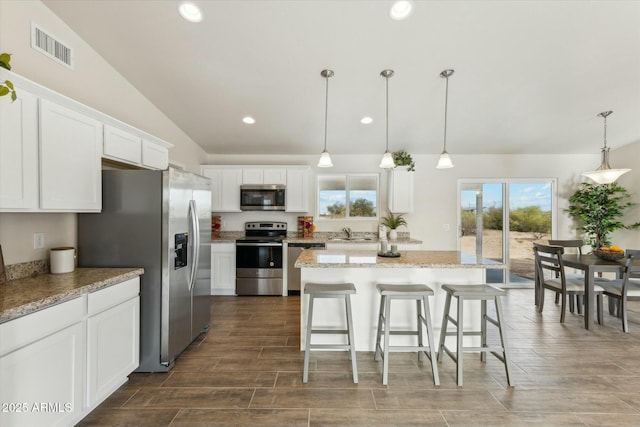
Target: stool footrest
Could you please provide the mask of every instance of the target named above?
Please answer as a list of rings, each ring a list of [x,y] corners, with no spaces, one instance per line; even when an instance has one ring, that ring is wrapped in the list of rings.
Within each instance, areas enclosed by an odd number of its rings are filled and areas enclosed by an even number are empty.
[[[324,329],[312,329],[311,332],[313,334],[347,334],[349,330],[342,330]]]
[[[325,344],[310,344],[309,347],[310,351],[312,349],[338,349],[349,350],[351,349],[351,345],[345,345]]]
[[[389,333],[389,335],[400,335],[417,336],[419,335],[418,331],[412,331],[406,330],[408,331],[400,330],[390,330]],[[382,332],[384,333],[384,329]]]

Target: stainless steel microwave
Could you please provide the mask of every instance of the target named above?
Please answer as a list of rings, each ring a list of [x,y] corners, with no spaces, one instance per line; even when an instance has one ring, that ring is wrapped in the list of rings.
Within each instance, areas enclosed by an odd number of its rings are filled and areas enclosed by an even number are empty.
[[[269,211],[285,211],[285,185],[249,185],[245,184],[240,186],[240,209],[244,211],[254,211],[258,210]]]

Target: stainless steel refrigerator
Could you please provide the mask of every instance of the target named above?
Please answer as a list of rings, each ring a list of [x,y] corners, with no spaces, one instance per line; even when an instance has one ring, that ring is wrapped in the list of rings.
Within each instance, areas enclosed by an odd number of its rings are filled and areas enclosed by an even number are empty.
[[[211,204],[210,179],[177,169],[170,168],[164,171],[126,170],[104,170],[102,174],[102,213],[78,214],[78,267],[144,267],[144,273],[141,277],[140,320],[140,365],[137,372],[164,372],[170,370],[179,354],[200,334],[208,328],[210,321],[210,268]]]

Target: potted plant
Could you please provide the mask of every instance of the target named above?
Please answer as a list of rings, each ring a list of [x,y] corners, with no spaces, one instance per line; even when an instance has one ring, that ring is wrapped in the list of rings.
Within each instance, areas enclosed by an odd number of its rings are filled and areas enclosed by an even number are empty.
[[[407,171],[415,171],[415,163],[410,155],[407,151],[403,150],[396,152],[392,153],[393,159],[396,166],[407,166]]]
[[[4,96],[10,94],[13,103],[17,99],[17,95],[13,85],[11,81],[7,80],[3,81],[0,81],[0,96]],[[12,54],[2,53],[0,55],[0,67],[4,68],[11,71],[10,59]]]
[[[408,226],[406,221],[401,214],[395,215],[391,212],[388,212],[386,216],[382,218],[382,224],[390,229],[389,236],[389,240],[397,240],[397,228],[401,226]]]
[[[629,201],[630,195],[626,189],[616,183],[599,185],[583,182],[581,186],[569,199],[570,204],[566,212],[580,223],[580,227],[586,234],[588,243],[596,250],[611,245],[610,234],[619,229],[634,229],[640,227],[640,222],[628,225],[623,224],[620,220],[625,210],[636,204]]]

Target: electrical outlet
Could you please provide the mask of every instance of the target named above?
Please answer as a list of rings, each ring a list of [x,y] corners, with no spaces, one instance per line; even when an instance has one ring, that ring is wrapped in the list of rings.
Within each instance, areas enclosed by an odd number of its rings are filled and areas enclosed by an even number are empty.
[[[443,224],[443,231],[450,231],[450,224]]]
[[[33,234],[33,245],[34,249],[43,249],[45,244],[45,234],[41,232],[37,232]]]

